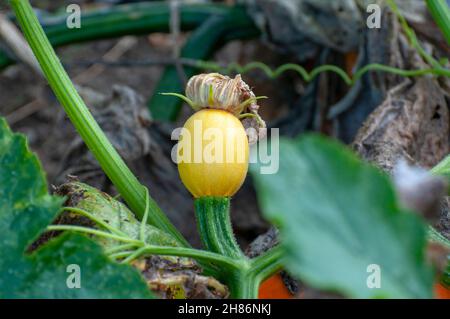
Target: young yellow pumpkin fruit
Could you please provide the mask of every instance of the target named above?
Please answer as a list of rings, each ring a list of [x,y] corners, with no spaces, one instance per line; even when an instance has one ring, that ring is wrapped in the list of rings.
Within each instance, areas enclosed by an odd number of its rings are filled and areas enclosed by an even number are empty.
[[[178,145],[178,168],[181,179],[185,186],[195,198],[207,196],[223,196],[228,197],[234,195],[242,185],[246,176],[248,168],[249,150],[248,140],[244,128],[239,119],[227,111],[215,109],[204,109],[195,113],[187,120],[181,133]]]

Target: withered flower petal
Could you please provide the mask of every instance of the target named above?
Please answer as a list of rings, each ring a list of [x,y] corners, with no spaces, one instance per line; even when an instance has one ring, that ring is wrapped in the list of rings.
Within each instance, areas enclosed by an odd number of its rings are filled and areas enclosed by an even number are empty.
[[[191,77],[186,86],[186,95],[197,107],[221,109],[225,110],[237,116],[243,112],[246,108],[253,109],[257,109],[256,101],[253,102],[246,106],[241,104],[250,98],[255,98],[255,95],[247,84],[242,79],[240,75],[236,75],[234,79],[217,73],[210,73],[206,74],[201,74]]]

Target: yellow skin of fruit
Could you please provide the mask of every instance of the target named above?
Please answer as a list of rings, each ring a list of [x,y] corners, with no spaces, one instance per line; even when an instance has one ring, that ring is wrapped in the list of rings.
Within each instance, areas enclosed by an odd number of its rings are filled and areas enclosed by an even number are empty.
[[[194,159],[194,149],[201,147],[201,158],[198,158],[197,163],[192,160],[189,163],[185,161],[179,162],[178,169],[182,182],[192,195],[196,198],[207,196],[218,196],[229,197],[235,194],[243,184],[248,170],[249,146],[245,130],[240,121],[233,115],[226,111],[215,109],[203,109],[192,115],[186,122],[183,128],[189,132],[188,136],[181,134],[178,146],[178,153],[183,158],[185,149],[189,148],[191,155],[190,159]],[[222,149],[223,159],[226,159],[228,153],[229,159],[218,162],[211,162],[211,160],[204,160],[209,157],[203,156],[205,148],[216,142],[221,146],[216,149]],[[211,128],[216,133],[220,133],[222,137],[217,139],[215,134],[203,135]],[[217,153],[210,148],[207,154],[211,154],[215,155]]]

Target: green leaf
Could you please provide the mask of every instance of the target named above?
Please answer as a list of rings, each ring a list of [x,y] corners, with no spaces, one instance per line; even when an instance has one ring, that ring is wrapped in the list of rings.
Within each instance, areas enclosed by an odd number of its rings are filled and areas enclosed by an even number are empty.
[[[415,215],[401,210],[388,177],[375,168],[362,162],[353,154],[341,145],[318,136],[309,136],[294,140],[281,139],[280,144],[280,168],[278,173],[273,175],[261,175],[253,168],[260,204],[266,217],[279,225],[282,243],[286,250],[285,263],[288,270],[306,282],[317,288],[341,293],[348,297],[363,298],[432,298],[433,272],[425,262],[424,251],[426,240],[426,228]],[[368,270],[368,265],[377,264],[381,271],[381,288],[368,288],[367,281],[374,272]]]
[[[32,253],[27,252],[28,247],[41,235],[58,214],[64,198],[49,195],[44,175],[38,159],[28,149],[25,138],[10,131],[5,121],[0,118],[0,286],[0,298],[143,298],[151,297],[145,283],[136,270],[128,266],[114,263],[102,254],[101,247],[86,237],[78,235],[63,235],[51,241]],[[80,288],[69,289],[67,282],[73,271],[69,272],[67,267],[73,264],[80,266]]]
[[[58,189],[58,193],[68,197],[70,206],[86,211],[111,226],[123,232],[129,237],[133,239],[139,239],[139,234],[141,222],[137,220],[135,216],[124,204],[105,193],[89,185],[79,182],[70,182],[62,185]],[[145,236],[144,241],[150,245],[173,246],[180,246],[176,239],[169,234],[149,224],[145,224]],[[79,215],[75,213],[69,213],[64,216],[64,223],[69,224],[77,224],[77,219]],[[99,238],[98,241],[106,246],[115,246],[119,242],[109,239]]]

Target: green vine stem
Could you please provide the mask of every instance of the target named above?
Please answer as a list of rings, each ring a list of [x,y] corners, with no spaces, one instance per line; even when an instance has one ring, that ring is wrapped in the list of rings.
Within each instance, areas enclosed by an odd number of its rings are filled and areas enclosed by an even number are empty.
[[[244,74],[256,69],[260,70],[268,77],[273,79],[288,71],[293,71],[299,74],[305,82],[309,82],[313,80],[319,75],[324,72],[332,72],[338,75],[347,85],[352,86],[368,72],[379,71],[394,74],[405,77],[414,77],[423,76],[429,74],[450,77],[450,70],[441,67],[439,68],[433,68],[410,70],[401,69],[377,63],[369,64],[356,71],[352,78],[344,70],[337,66],[333,65],[322,65],[309,72],[302,66],[297,64],[291,63],[284,64],[273,70],[267,65],[258,61],[252,62],[242,66],[241,64],[234,63],[224,66],[214,62],[197,60],[195,63],[196,68],[224,73],[225,74],[237,73]]]
[[[191,248],[181,247],[160,246],[148,245],[143,241],[131,238],[127,236],[120,236],[110,233],[86,227],[73,225],[51,225],[47,227],[47,231],[69,231],[82,233],[115,240],[126,244],[119,245],[111,248],[106,252],[115,258],[125,258],[124,262],[129,263],[145,254],[164,255],[171,256],[188,257],[193,258],[201,262],[210,264],[211,262],[221,266],[223,271],[227,272],[242,268],[242,265],[239,260],[235,260],[229,257],[221,255],[216,253],[199,250]],[[137,247],[139,249],[123,251],[122,250],[134,248],[132,247]]]
[[[128,243],[130,244],[124,244],[115,246],[105,250],[105,252],[107,255],[111,255],[123,251],[135,248],[136,246],[140,246],[133,243]]]
[[[79,232],[83,233],[111,239],[121,242],[137,245],[141,245],[142,243],[141,241],[127,237],[128,236],[121,236],[106,232],[86,227],[81,226],[69,225],[51,225],[47,227],[47,231],[68,231]]]
[[[426,0],[427,7],[431,14],[434,20],[437,24],[444,35],[446,39],[448,44],[450,45],[450,9],[445,0]]]
[[[157,246],[147,245],[139,249],[128,254],[128,252],[124,252],[121,257],[126,257],[123,261],[128,263],[145,254],[160,255],[187,257],[195,259],[200,262],[209,263],[213,262],[222,267],[222,271],[226,272],[235,269],[239,269],[240,265],[237,261],[232,259],[232,258],[215,253],[206,251],[189,248],[181,247],[173,247]]]
[[[28,0],[10,0],[13,9],[25,36],[33,51],[50,85],[71,121],[88,147],[99,162],[103,170],[117,188],[119,192],[138,217],[142,218],[145,208],[145,189],[139,182],[121,158],[97,123],[74,87],[47,38]],[[187,242],[160,209],[154,200],[150,199],[150,208],[151,214],[148,219],[150,223],[171,234],[182,244],[188,246]]]

